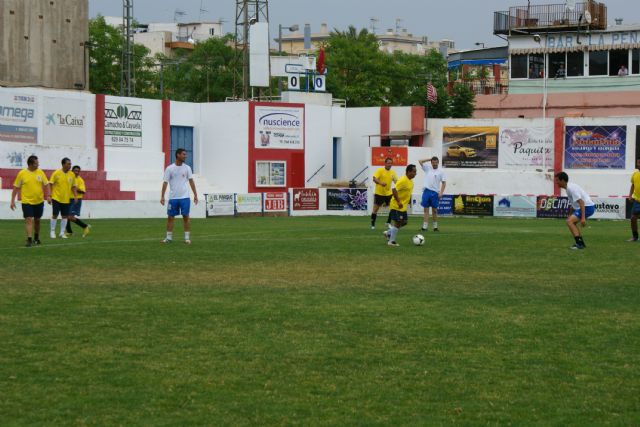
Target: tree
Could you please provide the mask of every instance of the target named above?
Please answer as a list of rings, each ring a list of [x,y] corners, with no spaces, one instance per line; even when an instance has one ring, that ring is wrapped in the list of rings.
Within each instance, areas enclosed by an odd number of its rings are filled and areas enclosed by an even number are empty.
[[[458,83],[454,85],[451,99],[450,116],[454,118],[468,118],[472,117],[474,108],[474,101],[475,95],[472,89],[467,86],[468,85]]]

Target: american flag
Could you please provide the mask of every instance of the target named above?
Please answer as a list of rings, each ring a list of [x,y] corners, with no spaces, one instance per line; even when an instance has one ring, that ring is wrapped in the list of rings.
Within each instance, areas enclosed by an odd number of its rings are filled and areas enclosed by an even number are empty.
[[[438,95],[436,90],[434,86],[433,86],[430,81],[427,85],[427,101],[430,103],[435,104],[437,103]]]

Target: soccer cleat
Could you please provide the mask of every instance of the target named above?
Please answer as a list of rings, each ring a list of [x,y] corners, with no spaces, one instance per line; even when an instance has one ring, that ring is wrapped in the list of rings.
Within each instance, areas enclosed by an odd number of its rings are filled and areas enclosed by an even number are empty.
[[[638,238],[632,237],[628,239],[627,238],[626,242],[637,242],[638,240]]]
[[[82,236],[83,238],[90,234],[91,229],[91,225],[86,225],[88,226],[84,228]]]
[[[185,239],[184,242],[185,244],[190,245],[192,243],[191,240],[187,239]]]
[[[439,229],[438,228],[434,228],[433,231],[435,232],[439,232]]]
[[[32,246],[32,242],[29,238],[26,242],[25,246],[27,247],[31,247]]]
[[[390,241],[386,244],[389,246],[398,247],[400,246],[397,242],[393,241]]]
[[[62,239],[68,239],[67,235],[65,234],[67,233],[63,233],[58,236]]]
[[[383,233],[384,237],[388,240],[390,239],[390,234],[388,230],[385,230]]]
[[[375,225],[371,225],[370,229],[371,227],[371,230],[375,230]]]
[[[428,231],[428,228],[425,228],[423,227],[419,230],[422,231]]]
[[[585,245],[574,244],[574,245],[569,248],[572,250],[580,250],[585,249]]]
[[[33,241],[34,245],[41,245],[41,241],[38,239],[36,239]]]
[[[172,239],[170,239],[166,238],[162,240],[161,243],[167,244],[172,243]]]
[[[50,237],[51,239],[55,239],[56,237],[55,231],[51,231],[50,233]]]
[[[65,232],[64,235],[68,238],[72,237],[73,235],[73,233],[71,233]]]

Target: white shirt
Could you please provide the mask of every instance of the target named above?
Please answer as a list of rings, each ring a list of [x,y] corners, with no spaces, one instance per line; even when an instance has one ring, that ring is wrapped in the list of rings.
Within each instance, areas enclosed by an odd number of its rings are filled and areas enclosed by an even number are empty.
[[[581,187],[574,183],[568,183],[567,185],[566,192],[570,202],[573,209],[579,209],[580,207],[578,201],[583,200],[585,207],[589,206],[593,206],[594,204],[590,197]]]
[[[422,168],[426,175],[425,174],[424,188],[428,189],[435,192],[440,192],[441,182],[446,182],[446,177],[444,171],[440,168],[434,169],[429,161],[422,164]]]
[[[165,169],[163,181],[169,183],[170,189],[170,193],[169,200],[178,199],[190,198],[190,194],[188,184],[189,179],[193,176],[191,168],[185,163],[179,166],[173,163]]]

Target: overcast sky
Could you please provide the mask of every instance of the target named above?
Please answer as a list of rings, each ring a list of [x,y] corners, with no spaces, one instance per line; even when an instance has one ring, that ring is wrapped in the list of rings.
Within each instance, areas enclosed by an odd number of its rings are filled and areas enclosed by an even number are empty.
[[[311,23],[312,33],[319,32],[320,23],[327,23],[330,29],[345,30],[350,24],[359,29],[370,27],[372,17],[379,20],[376,24],[377,34],[396,26],[396,19],[401,19],[400,26],[415,36],[427,36],[429,40],[450,39],[454,40],[458,49],[475,48],[475,42],[483,42],[487,47],[505,44],[501,39],[493,35],[493,12],[506,10],[510,7],[526,5],[526,0],[335,0],[270,0],[269,5],[272,39],[277,37],[278,24],[289,26],[297,24],[302,28],[305,23]],[[155,22],[173,22],[176,9],[185,12],[179,22],[190,22],[202,20],[213,21],[224,20],[223,31],[234,32],[234,25],[236,0],[134,0],[134,18],[142,23]],[[640,8],[636,0],[605,0],[610,25],[614,24],[614,18],[623,17],[625,24],[640,23]],[[100,14],[107,16],[122,16],[122,0],[89,0],[90,18]],[[564,0],[534,1],[530,4],[562,4]]]

